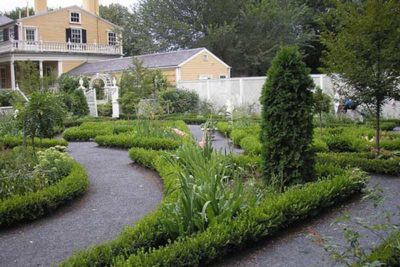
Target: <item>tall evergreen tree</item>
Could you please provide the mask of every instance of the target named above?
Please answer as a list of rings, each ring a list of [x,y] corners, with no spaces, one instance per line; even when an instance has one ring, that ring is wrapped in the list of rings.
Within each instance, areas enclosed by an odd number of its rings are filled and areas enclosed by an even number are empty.
[[[283,47],[277,54],[272,63],[272,65],[267,74],[268,78],[263,88],[261,97],[262,111],[262,129],[261,133],[262,151],[262,167],[263,175],[268,184],[272,184],[282,189],[286,186],[305,182],[314,179],[314,153],[311,147],[313,136],[313,98],[311,89],[315,86],[310,76],[310,72],[304,63],[301,55],[296,47]]]

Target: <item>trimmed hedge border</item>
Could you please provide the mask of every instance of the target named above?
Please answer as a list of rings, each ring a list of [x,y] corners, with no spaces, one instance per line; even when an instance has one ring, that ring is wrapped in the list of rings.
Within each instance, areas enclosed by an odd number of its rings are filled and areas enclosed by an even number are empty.
[[[123,260],[130,255],[169,244],[171,238],[168,233],[161,230],[158,218],[165,215],[163,212],[163,206],[176,200],[179,195],[179,180],[169,163],[160,157],[160,151],[148,150],[141,148],[133,148],[129,150],[130,157],[137,162],[145,165],[156,170],[162,178],[164,183],[164,192],[165,196],[161,203],[156,210],[142,219],[133,226],[126,228],[116,239],[76,253],[70,258],[61,264],[61,266],[109,266],[114,264],[118,258]],[[346,171],[346,175],[336,176],[333,181],[327,180],[293,190],[305,190],[303,197],[309,199],[304,205],[313,204],[308,209],[296,203],[299,199],[292,199],[297,194],[293,193],[284,193],[288,197],[278,202],[281,204],[288,202],[287,209],[298,207],[300,208],[292,219],[297,221],[302,216],[305,218],[310,210],[310,216],[315,215],[317,211],[315,208],[323,208],[332,205],[336,202],[343,200],[343,198],[357,191],[361,190],[364,184],[360,182],[365,178],[355,179],[349,178],[351,171]],[[232,159],[239,164],[253,164],[253,157],[244,156],[240,160]],[[288,222],[284,218],[280,218],[279,227],[286,227]],[[316,187],[315,191],[319,192],[319,198],[315,200],[315,193],[307,193],[310,189]],[[281,198],[274,198],[270,197],[264,201],[265,205],[271,205],[270,202]],[[269,213],[267,211],[268,216],[277,216],[277,212]],[[242,240],[242,237],[238,237],[231,240]],[[195,236],[201,236],[204,234],[199,234]],[[301,216],[297,214],[302,212]],[[213,242],[216,240],[206,241]],[[290,210],[287,211],[289,215]]]
[[[139,138],[132,135],[126,134],[121,134],[119,135],[101,135],[96,137],[95,141],[99,146],[121,148],[128,148],[137,147],[150,149],[155,150],[174,150],[178,148],[182,143],[176,140],[167,139],[163,138],[149,137],[141,137]]]
[[[339,202],[362,190],[366,185],[367,179],[365,175],[348,171],[345,175],[340,175],[328,180],[307,184],[300,188],[293,188],[280,195],[268,197],[254,209],[241,215],[238,219],[211,227],[204,232],[178,240],[165,246],[147,252],[142,250],[135,255],[131,255],[127,260],[118,258],[115,266],[196,266],[209,264],[216,259],[251,242],[270,236],[279,230],[285,228],[291,224],[309,217],[315,216],[318,212]]]
[[[75,162],[70,174],[53,185],[36,192],[20,195],[13,196],[0,202],[0,226],[10,226],[18,222],[34,220],[46,214],[60,206],[66,202],[80,195],[85,192],[89,185],[89,181],[85,169],[79,164]]]
[[[41,142],[39,138],[35,138],[35,145],[36,147],[47,148],[53,147],[58,145],[63,146],[68,146],[68,142],[66,140],[62,139],[53,139],[43,138]],[[3,148],[10,149],[19,146],[23,145],[23,137],[7,136],[5,137],[0,137],[0,147],[5,147]],[[27,145],[30,146],[32,145],[32,141],[28,137],[27,141]]]
[[[396,176],[400,176],[400,158],[386,159],[382,159],[368,158],[372,154],[366,153],[319,153],[317,156],[317,162],[324,163],[328,163],[335,164],[341,167],[356,167],[361,169],[367,172],[381,174],[391,175]]]
[[[343,168],[352,167],[359,168],[366,172],[372,173],[389,175],[396,176],[400,176],[400,158],[386,159],[380,159],[372,158],[373,154],[369,153],[318,153],[316,159],[317,163],[325,165],[327,164],[331,165],[335,165]],[[261,161],[259,156],[243,155],[234,155],[233,159],[235,163],[241,166],[250,166],[254,168],[259,168]]]
[[[400,266],[400,231],[397,231],[387,238],[383,243],[373,250],[371,254],[365,259],[360,262],[353,265],[353,267],[361,267],[366,265],[366,263],[370,263],[378,261],[385,264],[383,266]]]

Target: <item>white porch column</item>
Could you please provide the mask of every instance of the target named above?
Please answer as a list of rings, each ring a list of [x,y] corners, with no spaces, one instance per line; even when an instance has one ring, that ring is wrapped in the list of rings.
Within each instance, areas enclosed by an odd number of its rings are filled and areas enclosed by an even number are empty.
[[[63,73],[63,62],[62,61],[58,61],[58,77],[60,77]]]
[[[15,90],[16,88],[15,73],[15,66],[14,61],[13,59],[10,63],[10,67],[11,81],[11,86],[12,90]]]
[[[43,62],[41,59],[39,62],[39,68],[40,78],[43,78]]]

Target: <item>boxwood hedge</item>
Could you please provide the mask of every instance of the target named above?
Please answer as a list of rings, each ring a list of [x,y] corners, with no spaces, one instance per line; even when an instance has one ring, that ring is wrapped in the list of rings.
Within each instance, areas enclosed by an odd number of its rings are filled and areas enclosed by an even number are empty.
[[[225,224],[222,232],[216,235],[214,231],[218,232],[220,228],[210,229],[205,232],[194,236],[194,239],[183,239],[171,245],[182,244],[179,242],[195,242],[195,245],[184,243],[179,246],[179,250],[186,245],[193,257],[203,260],[203,256],[198,256],[206,245],[204,252],[209,254],[210,259],[214,259],[215,252],[214,248],[219,246],[223,250],[217,254],[222,255],[227,251],[227,247],[233,247],[231,243],[226,243],[227,238],[232,238],[230,242],[238,241],[238,245],[243,244],[257,238],[268,235],[274,230],[287,226],[291,222],[316,214],[318,210],[342,200],[347,196],[360,190],[365,185],[365,175],[355,175],[354,179],[350,170],[345,173],[332,179],[309,185],[286,192],[284,196],[268,198],[256,211],[251,212],[255,217],[244,217],[234,221],[232,226]],[[161,227],[159,218],[169,215],[163,212],[163,206],[175,201],[180,194],[178,173],[168,162],[161,157],[159,151],[153,151],[140,148],[132,148],[129,152],[131,158],[136,162],[155,169],[163,179],[165,197],[157,209],[152,213],[142,219],[133,226],[127,228],[114,240],[80,252],[61,264],[61,266],[106,266],[113,265],[119,258],[123,263],[129,255],[141,255],[142,251],[147,251],[151,248],[156,248],[168,244],[174,239]],[[237,164],[253,164],[255,157],[241,156]],[[248,219],[253,223],[259,222],[264,217],[271,218],[271,222],[267,220],[256,226],[253,233],[253,228],[245,228],[253,225],[248,224]],[[195,249],[198,244],[202,244],[199,251]],[[206,247],[212,242],[213,247]],[[184,260],[189,265],[193,262]],[[191,258],[186,253],[184,257]],[[182,249],[182,253],[185,253],[186,249]],[[173,266],[180,263],[173,262]],[[176,250],[171,255],[176,255]],[[169,258],[166,263],[171,263]],[[258,210],[264,213],[258,214]],[[169,249],[170,245],[163,249]],[[142,263],[140,258],[138,265]],[[298,191],[300,196],[296,197]],[[298,202],[304,200],[303,204]],[[269,209],[268,205],[273,205]],[[149,264],[153,262],[153,257]],[[156,266],[160,265],[161,260]],[[227,246],[223,245],[224,241]],[[129,262],[133,262],[132,258]]]
[[[46,148],[53,147],[58,145],[63,146],[67,146],[68,142],[63,139],[53,139],[43,138],[41,141],[39,138],[35,138],[35,146],[37,147]],[[14,136],[6,136],[4,137],[0,137],[0,147],[2,147],[8,149],[23,145],[23,139],[22,137]],[[32,140],[27,138],[26,143],[29,146],[33,145],[32,144]]]
[[[300,188],[296,187],[289,190],[282,194],[268,197],[254,209],[231,221],[211,227],[204,232],[195,235],[180,239],[165,246],[147,251],[142,250],[126,259],[120,257],[114,266],[194,266],[205,265],[226,254],[262,238],[270,236],[278,230],[284,228],[297,221],[314,216],[320,211],[350,196],[365,187],[367,179],[363,172],[349,171],[347,173],[330,179],[308,184]]]
[[[57,183],[41,190],[23,195],[15,195],[0,202],[0,226],[10,226],[18,222],[33,220],[42,216],[57,208],[57,207],[85,192],[88,187],[89,183],[85,169],[82,166],[75,162],[73,167],[69,175],[62,179]]]
[[[126,148],[139,147],[148,149],[159,150],[174,150],[178,148],[181,144],[181,142],[177,140],[168,139],[155,137],[137,137],[133,135],[127,134],[122,134],[118,135],[101,135],[96,137],[95,141],[98,145],[106,147]]]

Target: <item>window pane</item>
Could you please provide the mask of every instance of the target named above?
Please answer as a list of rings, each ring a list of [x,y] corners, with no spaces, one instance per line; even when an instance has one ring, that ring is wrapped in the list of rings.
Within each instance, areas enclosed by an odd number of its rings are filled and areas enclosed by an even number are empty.
[[[35,29],[26,29],[26,41],[31,41],[31,42],[35,41]]]
[[[81,32],[82,33],[81,29],[72,29],[71,32],[71,42],[74,43],[81,43],[82,41],[82,36]]]
[[[80,13],[76,12],[71,12],[70,15],[70,22],[76,23],[80,23]]]
[[[113,32],[109,32],[108,35],[108,44],[111,45],[117,45],[116,34]]]

